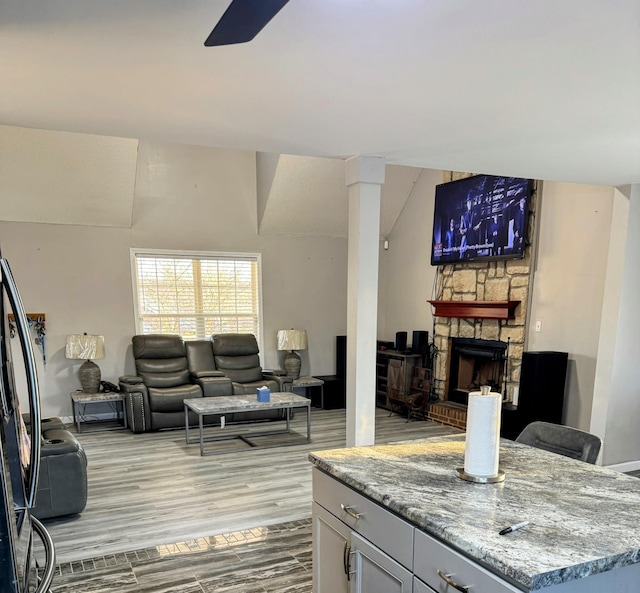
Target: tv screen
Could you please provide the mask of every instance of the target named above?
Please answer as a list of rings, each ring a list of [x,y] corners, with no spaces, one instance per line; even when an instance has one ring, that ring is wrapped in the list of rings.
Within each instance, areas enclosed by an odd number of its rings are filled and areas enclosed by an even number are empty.
[[[484,175],[477,175],[436,186],[431,261],[432,265],[448,264],[463,261],[487,261],[523,257],[526,243],[532,184],[530,179]]]

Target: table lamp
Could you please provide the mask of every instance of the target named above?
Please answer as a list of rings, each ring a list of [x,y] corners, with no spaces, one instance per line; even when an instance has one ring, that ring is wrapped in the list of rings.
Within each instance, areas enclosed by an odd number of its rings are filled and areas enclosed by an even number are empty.
[[[87,333],[67,335],[66,342],[65,357],[68,359],[85,359],[85,362],[79,367],[78,373],[83,393],[98,393],[100,385],[101,373],[99,366],[90,359],[103,359],[105,356],[104,337],[100,335],[87,335]]]
[[[300,375],[301,361],[300,356],[294,351],[299,350],[306,350],[308,346],[306,330],[299,330],[291,329],[289,330],[279,330],[277,333],[277,350],[290,351],[285,357],[283,364],[288,376],[297,379]]]

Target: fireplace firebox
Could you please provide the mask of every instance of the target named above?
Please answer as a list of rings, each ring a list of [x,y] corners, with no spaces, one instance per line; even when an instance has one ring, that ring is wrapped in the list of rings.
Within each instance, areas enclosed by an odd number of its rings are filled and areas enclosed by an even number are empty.
[[[479,391],[482,385],[489,385],[492,391],[503,393],[505,374],[505,369],[508,353],[508,343],[500,341],[464,338],[449,338],[448,370],[445,388],[447,400],[457,403],[468,405],[468,394],[473,391]]]

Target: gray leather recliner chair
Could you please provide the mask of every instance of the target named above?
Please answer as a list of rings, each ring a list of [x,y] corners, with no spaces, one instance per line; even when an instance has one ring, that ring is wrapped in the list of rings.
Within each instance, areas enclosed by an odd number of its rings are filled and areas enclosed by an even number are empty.
[[[184,406],[182,402],[186,399],[203,397],[203,390],[200,384],[194,383],[188,365],[185,344],[181,336],[175,335],[147,334],[132,337],[133,352],[137,376],[120,376],[120,389],[125,395],[129,425],[132,431],[137,433],[184,426]],[[222,375],[209,377],[207,395],[230,395],[232,392],[231,381]],[[197,422],[194,414],[193,423]]]
[[[80,513],[84,510],[87,503],[88,494],[87,471],[87,460],[85,452],[81,444],[72,433],[66,430],[64,423],[58,418],[42,419],[41,426],[41,459],[35,507],[30,511],[37,519],[44,519]]]
[[[267,386],[273,392],[291,391],[292,378],[287,376],[284,371],[272,371],[264,372],[260,364],[258,344],[254,334],[213,334],[212,339],[212,346],[215,365],[216,370],[222,371],[232,382],[234,394],[240,394],[255,393],[258,387]]]

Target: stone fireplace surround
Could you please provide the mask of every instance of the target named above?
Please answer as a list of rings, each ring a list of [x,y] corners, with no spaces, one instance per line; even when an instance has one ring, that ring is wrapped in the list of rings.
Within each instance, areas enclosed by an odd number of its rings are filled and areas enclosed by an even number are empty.
[[[516,260],[503,260],[492,262],[459,262],[438,267],[435,298],[439,303],[464,302],[472,307],[472,317],[456,316],[455,311],[446,313],[446,317],[438,314],[439,307],[434,307],[434,319],[433,338],[437,353],[433,378],[435,391],[442,403],[432,405],[429,417],[439,422],[462,428],[466,427],[466,410],[464,405],[447,401],[447,380],[450,364],[450,343],[452,338],[464,338],[505,342],[509,344],[505,370],[503,394],[505,400],[512,401],[514,388],[519,386],[522,357],[525,343],[530,281],[532,270],[532,239],[535,235],[535,226],[538,183],[534,182],[529,221],[529,235],[524,258]],[[482,311],[474,310],[474,302],[498,301],[509,308],[509,314],[484,316]],[[472,174],[445,172],[444,178],[445,182],[467,177]],[[470,314],[463,310],[462,315]]]

